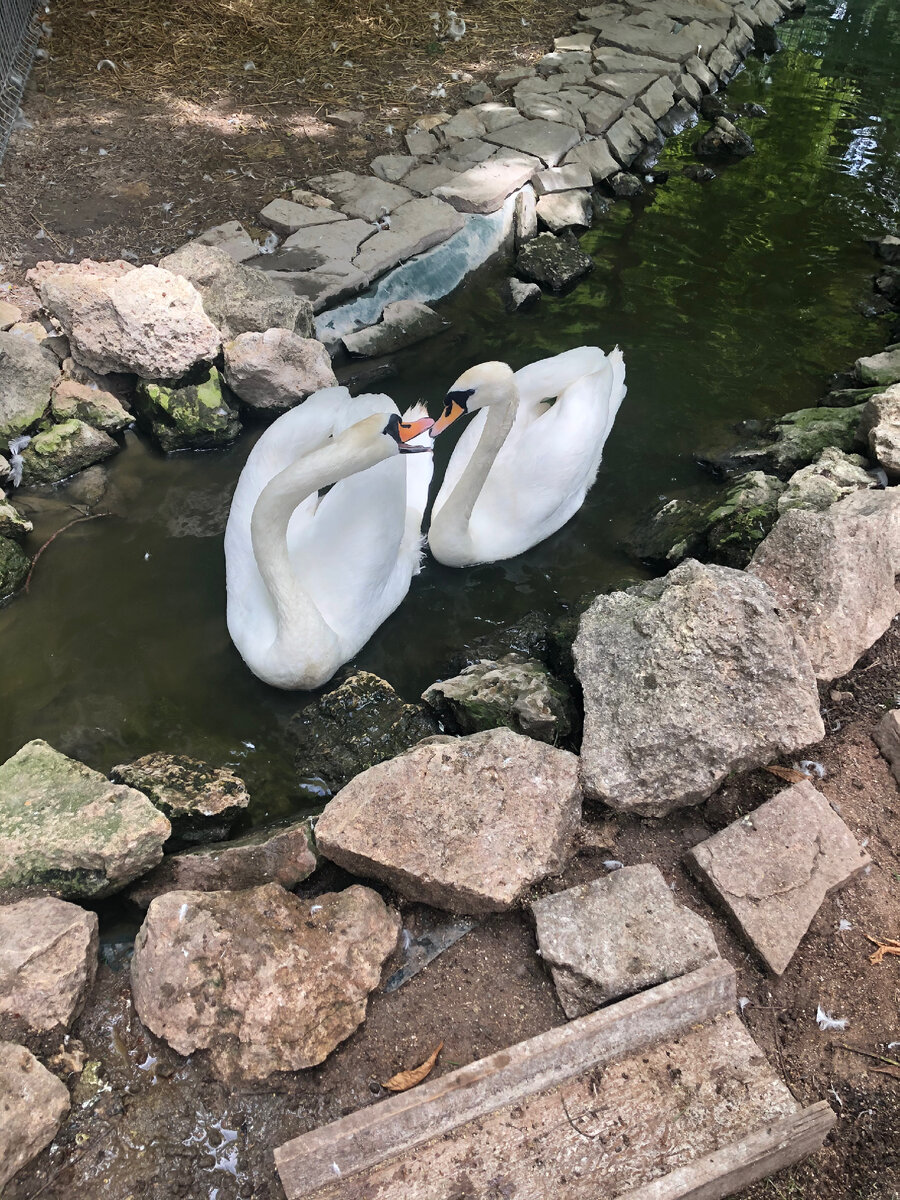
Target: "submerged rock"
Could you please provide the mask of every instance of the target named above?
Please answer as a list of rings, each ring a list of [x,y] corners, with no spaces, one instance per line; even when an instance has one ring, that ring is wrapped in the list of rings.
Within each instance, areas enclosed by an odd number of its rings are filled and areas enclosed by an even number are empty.
[[[559,872],[569,859],[582,810],[576,756],[505,729],[495,729],[460,738],[436,737],[357,776],[326,806],[315,828],[320,852],[349,871],[382,881],[410,899],[455,912],[475,915],[508,910],[540,879]]]
[[[514,277],[510,277],[505,282],[501,290],[504,297],[507,311],[514,312],[532,304],[539,299],[542,293],[540,288],[537,284],[524,282]]]
[[[31,564],[31,560],[16,542],[5,536],[0,536],[0,602],[15,593],[26,581]]]
[[[43,264],[27,275],[38,285],[44,308],[58,319],[69,339],[74,360],[99,373],[130,372],[149,380],[178,379],[199,363],[214,360],[221,344],[220,333],[205,314],[199,292],[187,280],[164,269],[148,265],[136,268],[126,263],[95,263],[86,259],[80,264],[56,264],[55,270],[42,270]]]
[[[173,838],[185,843],[200,843],[226,839],[232,826],[249,804],[250,796],[243,781],[229,768],[215,767],[185,755],[173,755],[156,752],[144,756],[130,763],[113,767],[109,774],[112,780],[143,792],[149,799],[170,821]]]
[[[786,481],[794,472],[811,463],[828,447],[850,454],[860,445],[858,429],[863,405],[848,408],[822,407],[803,409],[788,413],[770,425],[762,426],[751,441],[726,452],[702,460],[718,472],[732,474],[754,468],[771,471]]]
[[[486,660],[472,664],[458,676],[435,683],[421,697],[449,733],[467,734],[504,725],[527,736],[552,744],[566,737],[572,726],[569,697],[561,686],[540,663],[515,655],[507,655],[499,661]]]
[[[157,864],[162,858],[162,846],[170,834],[170,823],[141,792],[111,784],[103,775],[58,752],[40,739],[28,743],[0,767],[0,887],[40,887],[60,897],[98,897],[114,893]]]
[[[355,674],[299,711],[290,721],[288,732],[295,745],[295,761],[300,775],[320,778],[331,791],[337,791],[359,773],[406,750],[417,742],[438,732],[438,728],[432,717],[422,708],[403,701],[388,682],[371,673],[363,671]]]
[[[885,351],[871,356],[859,358],[854,365],[857,376],[863,385],[870,386],[887,387],[900,381],[900,345],[887,346]]]
[[[363,357],[373,357],[394,352],[446,331],[451,325],[427,305],[413,300],[400,300],[386,305],[380,323],[344,335],[341,340],[346,350],[351,354]]]
[[[677,497],[667,501],[660,507],[640,518],[625,541],[628,551],[638,560],[649,563],[674,566],[687,557],[705,557],[706,540],[705,536],[709,507],[684,497]]]
[[[875,386],[867,388],[851,388],[837,387],[825,395],[819,402],[819,407],[834,407],[845,408],[863,405],[873,396],[879,394],[883,391],[883,387]]]
[[[792,509],[784,513],[755,554],[748,570],[768,583],[807,646],[817,678],[825,681],[840,677],[852,668],[861,655],[884,633],[900,609],[900,598],[894,580],[900,569],[900,490],[891,488],[883,491],[857,491],[822,511]]]
[[[186,449],[207,449],[230,444],[240,433],[241,423],[238,415],[225,398],[220,375],[214,366],[199,382],[173,387],[141,380],[136,391],[134,405],[139,421],[155,438],[164,452]]]
[[[337,384],[328,353],[323,344],[313,338],[306,338],[283,329],[271,329],[263,333],[246,333],[225,344],[225,377],[229,386],[244,403],[255,409],[279,412],[286,411],[314,392]]]
[[[97,968],[98,917],[73,904],[50,897],[28,899],[0,908],[0,1028],[6,1036],[45,1032],[59,1028],[67,1029],[83,1009],[86,993],[93,983]]]
[[[0,332],[0,446],[5,448],[12,439],[33,429],[45,416],[49,407],[51,391],[60,374],[60,365],[54,354],[31,341],[6,332]]]
[[[830,446],[822,452],[813,464],[803,468],[791,477],[786,488],[778,499],[778,511],[783,512],[795,508],[823,510],[854,491],[876,487],[875,481],[866,469],[866,460],[858,455],[848,455]]]
[[[0,1190],[26,1164],[51,1142],[70,1106],[69,1094],[65,1085],[42,1065],[25,1047],[12,1042],[0,1041],[0,1166]]]
[[[116,397],[110,393],[84,384],[72,379],[63,379],[53,390],[51,402],[51,413],[55,421],[64,422],[74,418],[106,433],[119,433],[132,423],[133,418]]]
[[[593,261],[575,241],[557,237],[550,233],[544,233],[533,239],[521,249],[515,263],[515,269],[521,278],[534,282],[555,292],[560,292],[573,285],[593,269]]]
[[[23,450],[23,484],[30,485],[40,483],[57,483],[85,468],[108,458],[119,451],[119,444],[106,434],[81,420],[71,419],[35,435]]]
[[[780,610],[774,592],[744,572],[687,560],[664,577],[611,595],[598,597],[582,618],[574,648],[577,674],[584,690],[585,721],[580,763],[585,794],[618,809],[657,817],[707,798],[731,771],[748,769],[819,740],[824,734],[815,682],[806,647]]]
[[[141,1021],[182,1055],[208,1049],[214,1073],[222,1078],[264,1078],[274,1071],[294,1071],[318,1065],[364,1021],[368,995],[378,984],[383,962],[395,948],[401,922],[374,891],[359,885],[303,901],[274,883],[241,891],[175,891],[153,900],[137,938],[131,966],[133,1002]]]
[[[712,127],[697,139],[693,147],[694,152],[698,157],[719,159],[724,158],[743,158],[755,153],[755,147],[749,135],[737,127],[724,116],[719,116]]]
[[[286,285],[266,273],[240,264],[225,250],[191,242],[161,260],[160,266],[190,281],[200,294],[205,312],[221,332],[224,339],[231,339],[248,332],[262,333],[271,328],[285,329],[304,338],[313,336],[313,318],[312,307],[306,298],[297,295]]]
[[[274,882],[290,890],[314,871],[317,861],[310,822],[303,820],[291,824],[257,831],[240,838],[165,856],[161,864],[138,882],[129,893],[129,898],[144,909],[158,895],[177,890],[216,891],[237,890]]]
[[[860,437],[866,440],[870,453],[892,481],[900,480],[900,384],[896,384],[870,398],[863,408],[859,429]]]
[[[778,514],[778,502],[785,486],[776,477],[759,471],[752,471],[738,478],[727,490],[725,499],[708,513],[707,552],[712,561],[736,569],[745,568],[754,551],[774,525]]]

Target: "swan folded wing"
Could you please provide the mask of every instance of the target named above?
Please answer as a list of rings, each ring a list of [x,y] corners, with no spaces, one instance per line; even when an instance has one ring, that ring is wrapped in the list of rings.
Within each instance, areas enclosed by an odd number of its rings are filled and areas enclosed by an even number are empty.
[[[599,347],[579,347],[528,365],[516,372],[515,381],[519,396],[516,423],[529,424],[546,412],[546,407],[541,402],[548,399],[560,397],[572,384],[603,369],[608,361],[607,355]]]

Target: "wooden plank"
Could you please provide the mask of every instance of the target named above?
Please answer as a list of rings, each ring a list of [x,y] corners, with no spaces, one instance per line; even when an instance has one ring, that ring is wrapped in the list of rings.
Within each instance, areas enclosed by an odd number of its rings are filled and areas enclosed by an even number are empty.
[[[288,1200],[299,1200],[399,1155],[499,1109],[550,1089],[589,1070],[670,1039],[733,1008],[736,994],[734,968],[720,959],[693,972],[626,999],[422,1085],[411,1092],[385,1100],[290,1141],[274,1151],[276,1163]]]
[[[622,1196],[621,1200],[721,1200],[794,1163],[819,1149],[836,1121],[836,1116],[828,1103],[823,1101],[783,1118],[737,1142]]]

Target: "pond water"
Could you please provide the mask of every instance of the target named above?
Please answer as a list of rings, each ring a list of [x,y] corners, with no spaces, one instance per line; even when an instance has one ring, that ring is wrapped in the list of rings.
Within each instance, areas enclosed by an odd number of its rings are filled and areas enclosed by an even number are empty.
[[[634,203],[620,202],[582,241],[597,266],[585,282],[565,298],[544,297],[532,312],[509,317],[498,297],[499,269],[482,270],[440,308],[453,322],[453,333],[401,356],[399,376],[386,385],[400,406],[425,398],[436,415],[444,390],[471,363],[499,357],[516,367],[582,343],[624,347],[629,391],[607,444],[599,478],[581,513],[559,534],[516,560],[462,571],[427,562],[404,603],[359,656],[356,663],[385,677],[410,700],[444,672],[449,658],[470,640],[535,608],[557,615],[569,603],[638,572],[620,544],[638,512],[686,488],[715,486],[694,462],[694,453],[721,440],[736,422],[815,404],[830,374],[885,343],[885,325],[868,314],[874,261],[863,239],[895,225],[899,203],[900,11],[895,0],[813,0],[806,15],[779,26],[784,48],[768,61],[752,57],[728,90],[733,102],[756,101],[769,116],[742,122],[756,142],[757,154],[726,169],[715,182],[699,186],[680,175],[697,132],[690,130],[668,144],[660,165],[671,170],[670,180]],[[222,531],[230,493],[258,431],[248,431],[230,451],[163,458],[134,435],[108,469],[108,494],[100,506],[118,514],[74,525],[49,546],[36,567],[29,591],[0,609],[1,761],[35,736],[103,771],[154,749],[235,765],[252,788],[252,823],[320,808],[322,798],[296,780],[284,726],[308,696],[281,693],[255,680],[231,645],[225,628]],[[31,503],[36,546],[74,515],[66,491]],[[451,448],[442,443],[437,458],[438,476]]]

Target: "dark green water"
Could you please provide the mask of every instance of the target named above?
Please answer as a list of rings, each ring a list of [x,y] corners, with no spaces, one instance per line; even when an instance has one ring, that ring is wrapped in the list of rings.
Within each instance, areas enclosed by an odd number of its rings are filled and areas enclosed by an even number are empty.
[[[482,272],[443,307],[456,326],[452,337],[408,352],[388,388],[400,405],[422,397],[436,410],[446,387],[472,362],[498,357],[516,366],[586,342],[625,349],[629,392],[608,442],[599,479],[580,515],[555,537],[516,560],[458,572],[428,562],[403,605],[359,656],[358,664],[384,676],[410,699],[441,674],[450,655],[469,640],[534,608],[552,612],[635,571],[620,545],[635,515],[657,499],[696,485],[714,487],[694,463],[692,453],[720,440],[733,422],[815,404],[828,375],[885,343],[885,326],[867,314],[874,263],[863,239],[894,226],[900,206],[900,4],[895,0],[813,0],[806,16],[780,26],[784,49],[768,62],[752,58],[728,91],[732,100],[764,104],[769,116],[745,122],[758,152],[704,187],[681,177],[695,130],[670,143],[660,166],[672,169],[671,181],[634,206],[622,202],[582,242],[597,263],[593,276],[565,299],[544,298],[534,312],[508,317],[496,295],[497,272]],[[162,459],[134,436],[109,469],[109,495],[102,505],[123,514],[74,526],[46,549],[28,592],[0,610],[0,761],[36,736],[102,770],[153,749],[235,764],[252,787],[254,822],[311,808],[316,800],[295,782],[283,726],[306,697],[280,693],[254,680],[229,642],[224,621],[224,570],[221,533],[231,491],[253,441],[250,433],[232,451]],[[33,548],[74,515],[63,493],[35,504]]]

